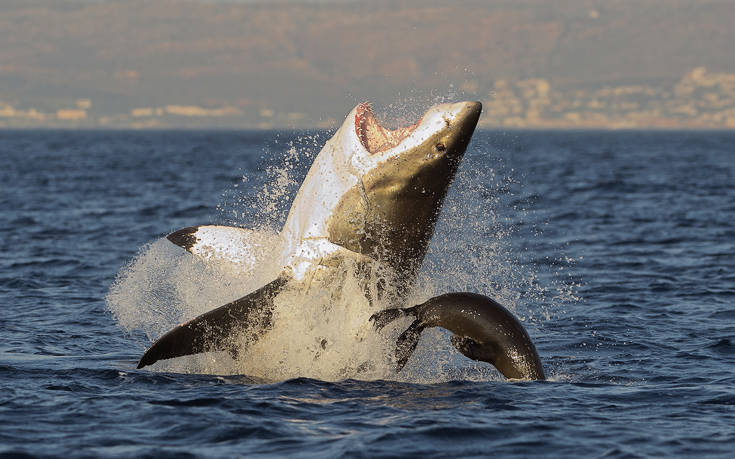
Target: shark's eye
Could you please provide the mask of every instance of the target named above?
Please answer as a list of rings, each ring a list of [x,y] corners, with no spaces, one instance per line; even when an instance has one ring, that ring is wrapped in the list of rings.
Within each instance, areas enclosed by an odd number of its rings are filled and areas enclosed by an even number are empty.
[[[442,152],[446,151],[446,146],[442,143],[437,143],[435,147],[438,152]]]

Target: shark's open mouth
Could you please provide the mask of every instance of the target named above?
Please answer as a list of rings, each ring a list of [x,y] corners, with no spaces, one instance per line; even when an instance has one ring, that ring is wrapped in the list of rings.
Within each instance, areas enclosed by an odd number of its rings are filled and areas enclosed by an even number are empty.
[[[420,119],[412,125],[405,127],[400,127],[392,130],[383,127],[376,119],[369,103],[363,102],[356,108],[355,125],[356,133],[362,144],[370,154],[375,154],[393,148],[399,144],[415,130],[422,120]]]

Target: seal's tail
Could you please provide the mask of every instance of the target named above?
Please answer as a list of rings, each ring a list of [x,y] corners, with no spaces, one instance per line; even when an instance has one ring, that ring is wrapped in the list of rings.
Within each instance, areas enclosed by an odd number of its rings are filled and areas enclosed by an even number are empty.
[[[425,326],[421,321],[417,319],[399,336],[396,342],[396,351],[395,351],[397,371],[401,371],[418,344],[421,333],[424,330]],[[417,317],[417,312],[416,307],[410,308],[401,308],[389,309],[373,314],[370,319],[376,329],[380,330],[392,322],[403,317]]]
[[[416,348],[418,344],[421,334],[425,328],[425,327],[420,320],[415,320],[398,338],[396,344],[396,370],[400,372]]]

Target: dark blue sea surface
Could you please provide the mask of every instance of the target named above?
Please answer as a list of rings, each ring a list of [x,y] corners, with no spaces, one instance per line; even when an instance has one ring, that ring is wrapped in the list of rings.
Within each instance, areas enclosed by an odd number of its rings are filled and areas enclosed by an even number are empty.
[[[274,178],[269,172],[287,160],[291,144],[310,151],[293,172],[299,180],[328,132],[144,132],[0,131],[0,454],[8,456],[166,457],[285,455],[319,457],[329,456],[672,457],[731,457],[735,448],[735,132],[476,132],[446,203],[426,265],[435,277],[446,263],[461,267],[465,258],[497,265],[492,280],[479,273],[473,282],[506,298],[517,296],[515,311],[525,322],[550,378],[543,382],[508,382],[497,376],[485,380],[452,376],[451,368],[436,382],[291,379],[269,382],[249,377],[170,373],[134,369],[148,341],[142,333],[127,333],[109,310],[104,299],[119,270],[146,244],[175,229],[202,223],[246,223],[257,216],[258,193]],[[271,224],[282,222],[296,187],[289,183]],[[437,280],[445,289],[470,290],[474,287],[448,276]]]

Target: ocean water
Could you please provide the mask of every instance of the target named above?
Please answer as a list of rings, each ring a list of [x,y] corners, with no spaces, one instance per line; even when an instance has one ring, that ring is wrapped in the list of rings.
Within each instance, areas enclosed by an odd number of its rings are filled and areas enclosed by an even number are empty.
[[[417,297],[453,291],[473,290],[497,298],[522,320],[537,347],[549,379],[542,382],[508,382],[487,364],[468,361],[449,347],[447,335],[435,329],[423,339],[404,373],[361,374],[346,366],[341,373],[310,353],[248,373],[222,357],[200,356],[200,361],[135,369],[138,358],[156,336],[180,320],[241,288],[236,277],[197,264],[159,238],[174,230],[201,223],[221,223],[273,229],[282,223],[300,180],[329,132],[141,132],[1,131],[0,146],[0,454],[7,457],[34,456],[137,457],[329,456],[676,457],[733,457],[735,437],[735,132],[476,132],[448,197],[417,287]],[[330,334],[334,354],[343,349],[339,333],[355,324],[336,321],[317,332]],[[375,345],[358,352],[386,352]]]

